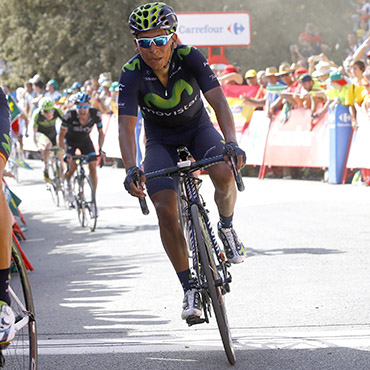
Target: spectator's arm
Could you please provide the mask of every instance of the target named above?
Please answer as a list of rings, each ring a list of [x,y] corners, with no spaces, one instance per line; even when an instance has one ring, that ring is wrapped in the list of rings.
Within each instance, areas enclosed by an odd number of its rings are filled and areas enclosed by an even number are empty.
[[[365,51],[369,46],[370,48],[370,35],[369,35],[362,44],[358,47],[354,53],[353,57],[353,61],[359,60],[363,58]]]

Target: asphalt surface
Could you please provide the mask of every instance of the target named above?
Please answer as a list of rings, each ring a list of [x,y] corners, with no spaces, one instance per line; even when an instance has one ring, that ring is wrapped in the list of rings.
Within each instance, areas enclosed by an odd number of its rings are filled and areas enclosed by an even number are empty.
[[[188,328],[181,318],[182,289],[161,245],[155,213],[151,205],[148,217],[141,214],[137,200],[128,195],[123,188],[124,169],[105,167],[99,170],[98,204],[100,212],[96,231],[92,233],[78,224],[76,211],[55,207],[42,179],[41,161],[31,160],[32,171],[20,169],[21,182],[8,181],[11,188],[22,200],[20,207],[27,221],[26,240],[21,245],[35,269],[29,273],[37,311],[40,365],[43,370],[66,369],[226,369],[230,367],[225,356],[215,322]],[[278,370],[293,369],[370,369],[370,286],[369,282],[370,244],[369,187],[349,185],[331,185],[318,181],[267,179],[263,180],[247,177],[245,181],[246,191],[239,194],[234,226],[247,248],[248,258],[244,263],[231,268],[233,279],[230,293],[226,297],[229,320],[235,344],[237,359],[234,369]],[[217,220],[217,213],[212,200],[212,185],[205,175],[202,189],[214,226]]]

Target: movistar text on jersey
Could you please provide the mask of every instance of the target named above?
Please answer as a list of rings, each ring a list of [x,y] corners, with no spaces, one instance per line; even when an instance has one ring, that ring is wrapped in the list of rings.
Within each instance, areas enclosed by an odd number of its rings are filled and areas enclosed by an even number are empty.
[[[223,31],[224,27],[221,27],[213,26],[206,25],[202,27],[192,27],[180,26],[179,29],[179,33],[197,34],[214,33],[223,33]]]
[[[200,99],[199,95],[196,95],[194,99],[192,100],[186,105],[181,108],[174,111],[168,112],[156,111],[152,109],[145,106],[142,107],[142,109],[145,113],[146,112],[154,114],[158,116],[163,116],[168,117],[182,114],[183,113],[191,107],[194,103]]]

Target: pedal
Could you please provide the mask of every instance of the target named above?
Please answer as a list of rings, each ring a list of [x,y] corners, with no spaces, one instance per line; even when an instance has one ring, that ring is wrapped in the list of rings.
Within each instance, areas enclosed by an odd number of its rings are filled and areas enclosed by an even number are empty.
[[[203,318],[199,318],[201,317],[193,315],[187,318],[186,321],[189,327],[193,325],[200,324],[201,324],[207,321]]]

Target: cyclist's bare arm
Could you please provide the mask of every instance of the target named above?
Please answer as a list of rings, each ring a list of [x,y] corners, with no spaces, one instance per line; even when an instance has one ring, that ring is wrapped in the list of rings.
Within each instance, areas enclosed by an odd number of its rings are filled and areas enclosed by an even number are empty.
[[[58,141],[59,147],[65,151],[66,150],[65,143],[64,139],[67,132],[67,129],[63,127],[61,127],[60,130]]]
[[[99,135],[98,137],[98,141],[99,149],[102,149],[104,143],[105,137],[105,135],[102,128],[101,128],[99,129],[98,130]]]
[[[218,123],[224,136],[226,142],[232,142],[237,143],[234,120],[232,114],[225,96],[221,87],[216,87],[206,92],[204,95],[207,100],[214,110],[217,118]],[[243,168],[245,164],[243,161],[241,156],[238,156],[237,167],[238,172],[242,168]]]
[[[132,167],[136,167],[136,150],[135,129],[137,120],[137,116],[119,115],[119,140],[121,153],[122,157],[125,167],[126,171]],[[131,188],[130,193],[135,196],[140,197],[145,197],[143,190],[139,189],[132,182],[130,186]],[[144,186],[144,178],[142,175],[142,186]]]

